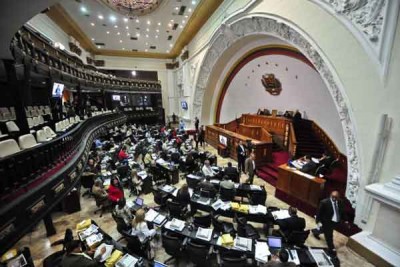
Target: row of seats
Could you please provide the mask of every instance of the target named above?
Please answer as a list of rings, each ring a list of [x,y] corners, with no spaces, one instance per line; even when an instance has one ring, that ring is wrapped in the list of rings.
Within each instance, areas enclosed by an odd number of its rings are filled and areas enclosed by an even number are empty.
[[[46,126],[36,132],[36,139],[33,134],[28,134],[22,135],[18,137],[18,143],[13,139],[8,139],[0,142],[0,158],[3,158],[19,152],[22,150],[28,149],[36,146],[40,143],[43,143],[52,140],[56,135],[50,127]]]
[[[112,113],[112,111],[110,110],[106,110],[102,109],[101,111],[96,111],[92,112],[92,116],[96,116],[99,115]]]
[[[25,109],[25,113],[27,118],[34,117],[41,115],[42,116],[47,115],[51,116],[51,110],[49,106],[27,106]]]
[[[124,111],[132,111],[136,110],[137,111],[146,110],[153,111],[153,108],[151,107],[136,107],[134,108],[130,107],[128,108],[124,108]]]
[[[12,120],[16,120],[16,116],[15,109],[14,107],[6,108],[8,107],[0,107],[0,122],[6,122]]]
[[[31,131],[31,133],[36,132],[33,129],[39,126],[41,126],[48,123],[49,122],[45,121],[42,115],[38,115],[40,116],[32,117],[33,118],[29,117],[28,116],[27,120],[29,128]]]
[[[55,128],[56,132],[63,132],[67,130],[73,126],[75,124],[80,122],[81,120],[79,116],[77,114],[75,117],[71,117],[63,120],[56,123],[55,124]]]

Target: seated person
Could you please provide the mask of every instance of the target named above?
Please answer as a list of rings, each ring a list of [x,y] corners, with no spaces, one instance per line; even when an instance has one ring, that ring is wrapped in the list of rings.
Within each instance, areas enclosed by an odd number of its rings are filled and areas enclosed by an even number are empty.
[[[95,144],[96,148],[102,148],[103,144],[99,138],[98,138],[96,139],[95,140]]]
[[[144,242],[148,237],[152,237],[156,234],[156,230],[154,229],[149,230],[149,229],[145,220],[145,211],[144,209],[140,209],[136,211],[136,215],[134,219],[132,221],[132,232],[131,234],[138,237],[140,241],[140,242]]]
[[[330,155],[328,151],[324,151],[324,152],[321,157],[321,158],[317,159],[319,160],[319,163],[317,163],[321,166],[323,165],[327,168],[331,165],[334,160],[334,158]]]
[[[192,172],[195,168],[195,161],[193,155],[193,153],[189,152],[186,157],[185,162],[186,167],[188,171],[188,172]]]
[[[285,235],[283,236],[287,237],[294,231],[304,231],[306,224],[305,219],[297,216],[297,209],[294,207],[289,207],[288,211],[290,216],[289,218],[284,219],[280,219],[275,222],[280,226],[280,231]]]
[[[311,174],[315,174],[314,173],[317,167],[317,164],[311,160],[311,156],[308,155],[304,157],[303,162],[304,164],[300,170],[301,171],[305,173]]]
[[[124,192],[121,184],[118,178],[114,176],[111,180],[110,187],[109,185],[108,192],[108,198],[113,204],[117,204],[120,199],[124,198]]]
[[[118,156],[118,160],[121,161],[126,160],[130,157],[129,156],[126,152],[126,148],[124,145],[120,151],[119,150]]]
[[[144,162],[145,166],[149,166],[151,164],[152,158],[152,152],[153,152],[150,148],[146,153],[143,159],[143,164]]]
[[[131,177],[132,187],[133,187],[140,193],[142,191],[142,187],[143,183],[142,179],[138,176],[136,168],[131,171]]]
[[[205,179],[197,184],[196,191],[199,192],[202,190],[210,192],[211,195],[214,196],[215,196],[216,192],[216,190],[214,186],[210,181],[210,177],[208,175]]]
[[[123,219],[127,226],[128,225],[129,225],[132,220],[134,216],[132,214],[130,210],[126,204],[126,202],[125,198],[123,198],[119,200],[117,205],[115,207],[114,211],[116,216],[117,216]]]
[[[190,203],[190,196],[189,189],[187,184],[183,184],[179,190],[178,190],[176,198],[176,201],[182,205],[180,206],[187,207]]]
[[[224,175],[223,177],[223,181],[220,182],[220,188],[229,189],[227,190],[235,189],[234,182],[231,181],[229,176],[228,175]]]
[[[108,199],[108,195],[105,189],[104,190],[103,181],[100,179],[96,179],[93,185],[92,190],[93,195],[100,200],[106,201]]]
[[[209,177],[214,177],[216,174],[211,167],[210,162],[209,160],[205,160],[204,163],[203,167],[202,168],[202,172],[204,176]]]
[[[85,171],[85,175],[97,175],[99,171],[99,169],[97,165],[95,164],[95,160],[92,158],[90,158],[87,163]]]
[[[235,182],[240,182],[238,181],[239,175],[237,169],[238,168],[233,167],[231,162],[228,162],[227,167],[225,167],[224,172],[224,174],[228,176],[229,178],[230,179]]]
[[[180,160],[180,153],[176,151],[172,153],[170,157],[172,162],[176,163],[174,164],[179,164]]]
[[[281,249],[278,253],[277,255],[273,255],[271,258],[271,260],[266,263],[261,265],[261,266],[266,267],[295,267],[296,265],[295,263],[291,262],[289,262],[289,254],[286,249]]]
[[[284,111],[286,112],[282,115],[286,118],[292,118],[292,114],[288,111]]]
[[[73,240],[67,244],[66,247],[66,252],[62,259],[61,264],[62,267],[93,267],[102,266],[102,264],[98,261],[100,260],[102,255],[106,252],[106,248],[104,246],[97,257],[93,259],[90,257],[94,255],[94,251],[89,251],[88,254],[82,252],[82,248],[81,243],[79,240]],[[90,254],[91,256],[87,255]]]

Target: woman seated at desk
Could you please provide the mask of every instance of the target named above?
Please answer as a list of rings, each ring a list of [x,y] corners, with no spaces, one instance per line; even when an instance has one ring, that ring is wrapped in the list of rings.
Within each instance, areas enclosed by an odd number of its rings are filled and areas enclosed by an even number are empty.
[[[96,199],[97,199],[102,203],[108,200],[108,194],[106,190],[104,189],[103,182],[101,179],[96,179],[92,188],[92,192]]]
[[[138,176],[136,168],[131,171],[131,192],[135,192],[135,190],[138,196],[142,190],[143,181],[142,181],[141,177]]]
[[[156,230],[154,229],[149,229],[145,220],[145,213],[144,209],[140,209],[136,211],[136,215],[134,219],[132,221],[132,235],[137,236],[142,243],[145,242],[148,237],[152,237],[156,234]]]
[[[108,198],[113,204],[117,204],[119,200],[124,198],[124,192],[122,187],[120,183],[118,178],[114,176],[111,181],[110,185],[108,189]]]

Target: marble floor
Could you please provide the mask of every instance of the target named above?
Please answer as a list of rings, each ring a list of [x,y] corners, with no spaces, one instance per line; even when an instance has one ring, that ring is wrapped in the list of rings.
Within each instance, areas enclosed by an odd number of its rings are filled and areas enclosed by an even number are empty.
[[[105,230],[108,234],[116,240],[121,237],[116,229],[116,225],[110,213],[106,213],[100,218],[98,214],[93,214],[96,209],[94,198],[81,197],[81,211],[70,214],[60,213],[62,212],[53,213],[52,216],[57,233],[50,237],[46,237],[45,228],[43,222],[39,223],[33,231],[22,238],[16,245],[17,247],[28,246],[31,250],[32,255],[34,260],[35,266],[42,266],[42,260],[49,255],[61,249],[60,245],[52,247],[51,244],[55,241],[63,238],[65,229],[70,228],[75,229],[76,224],[84,219],[90,218],[96,221],[101,228]],[[334,242],[337,249],[338,255],[342,266],[346,266],[350,267],[354,266],[361,267],[373,266],[360,256],[346,246],[348,238],[338,232],[334,232]],[[274,197],[275,188],[261,179],[255,177],[254,184],[264,185],[268,194],[266,206],[275,206],[281,208],[288,208],[287,204]],[[306,242],[306,245],[313,246],[326,246],[323,236],[321,234],[321,240],[317,240],[314,236],[310,235]],[[301,212],[299,212],[299,216],[306,218],[306,228],[309,229],[315,228],[315,219]],[[155,260],[163,261],[169,257],[161,247],[157,247]],[[155,205],[152,194],[144,195],[143,196],[146,205],[150,206]],[[235,163],[232,159],[225,159],[218,156],[218,166],[225,166],[228,161]],[[215,149],[210,146],[206,146],[205,150],[212,152],[213,154],[217,154]],[[178,266],[190,266],[189,262],[181,262]],[[262,225],[256,223],[252,224],[258,229],[262,230]],[[244,182],[246,178],[243,174],[240,181]],[[182,178],[177,186],[185,182]],[[127,191],[125,196],[130,196]]]

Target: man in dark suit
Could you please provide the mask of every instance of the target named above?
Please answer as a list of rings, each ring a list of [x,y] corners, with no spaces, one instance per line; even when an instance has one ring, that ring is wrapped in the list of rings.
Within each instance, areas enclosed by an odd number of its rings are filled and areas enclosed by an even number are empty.
[[[311,156],[308,155],[304,157],[304,161],[305,163],[300,170],[301,171],[305,173],[311,174],[315,174],[314,173],[317,167],[317,164],[311,160]]]
[[[346,216],[344,209],[344,205],[341,199],[340,200],[340,195],[338,191],[333,191],[329,198],[323,199],[320,203],[319,208],[317,212],[316,221],[318,225],[322,226],[322,230],[320,226],[320,228],[312,231],[314,236],[318,239],[321,232],[324,233],[325,239],[328,246],[329,252],[330,254],[335,255],[335,249],[333,241],[333,233],[334,229],[338,226],[341,221],[344,221],[347,225]]]
[[[228,176],[231,181],[238,183],[239,174],[236,168],[232,166],[232,163],[230,162],[228,162],[228,166],[224,168],[224,174]]]
[[[63,257],[61,263],[62,267],[97,267],[102,265],[98,261],[105,252],[106,251],[105,246],[100,252],[100,253],[97,258],[93,259],[88,255],[82,252],[81,248],[81,244],[79,240],[73,240],[66,245],[66,253]],[[89,253],[93,254],[94,252],[93,251],[89,252]]]
[[[246,159],[245,164],[245,172],[247,173],[248,177],[247,181],[245,182],[252,184],[253,182],[256,169],[255,162],[255,154],[253,153],[251,153],[249,157],[249,158]]]
[[[284,219],[280,219],[275,222],[280,226],[280,230],[284,235],[285,237],[289,237],[292,232],[295,231],[304,231],[306,224],[305,219],[297,216],[297,209],[294,207],[289,207],[288,211],[290,216],[289,218]]]
[[[238,168],[239,174],[242,170],[244,173],[245,167],[246,153],[246,149],[242,141],[239,141],[239,143],[237,147],[237,152],[238,164]]]

